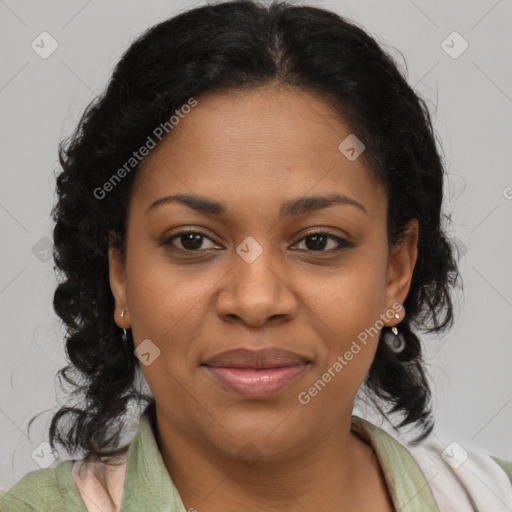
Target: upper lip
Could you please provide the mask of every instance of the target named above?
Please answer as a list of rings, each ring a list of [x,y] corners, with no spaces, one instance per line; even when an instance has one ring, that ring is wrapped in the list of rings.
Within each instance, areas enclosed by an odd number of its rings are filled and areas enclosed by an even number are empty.
[[[202,364],[213,367],[259,368],[275,368],[309,363],[308,357],[302,356],[296,353],[275,347],[257,350],[253,350],[241,348],[229,350],[218,354],[208,360]]]

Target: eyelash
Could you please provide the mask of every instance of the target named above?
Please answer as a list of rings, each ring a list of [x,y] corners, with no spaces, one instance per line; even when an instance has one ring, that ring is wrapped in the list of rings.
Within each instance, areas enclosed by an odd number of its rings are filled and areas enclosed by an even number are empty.
[[[338,243],[338,247],[328,250],[321,250],[317,251],[305,249],[300,252],[320,253],[318,254],[327,253],[337,253],[345,249],[354,247],[353,244],[342,238],[324,231],[311,231],[304,236],[293,245],[296,245],[311,236],[323,236]],[[199,249],[198,250],[180,249],[172,246],[172,242],[176,239],[184,235],[193,234],[198,235],[215,243],[210,237],[199,231],[188,229],[179,232],[166,239],[162,240],[161,245],[171,246],[171,251],[185,252],[190,253],[203,251]]]

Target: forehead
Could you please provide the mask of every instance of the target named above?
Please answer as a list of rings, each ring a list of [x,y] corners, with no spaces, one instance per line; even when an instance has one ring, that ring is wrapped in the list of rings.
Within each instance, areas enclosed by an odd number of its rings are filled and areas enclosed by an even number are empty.
[[[180,193],[214,196],[223,203],[253,204],[258,202],[260,207],[273,201],[310,194],[344,193],[361,202],[374,202],[375,196],[382,195],[382,190],[373,179],[363,155],[350,161],[338,146],[353,134],[350,126],[327,103],[299,89],[266,87],[255,90],[203,95],[197,98],[197,105],[187,114],[182,116],[172,131],[141,163],[134,188],[133,199],[135,205],[148,207],[154,201],[167,194]]]

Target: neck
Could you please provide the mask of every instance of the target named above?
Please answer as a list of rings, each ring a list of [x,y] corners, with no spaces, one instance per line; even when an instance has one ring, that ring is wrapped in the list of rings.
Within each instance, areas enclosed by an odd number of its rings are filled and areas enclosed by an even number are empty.
[[[254,445],[247,444],[242,451],[233,456],[198,441],[157,411],[156,416],[156,436],[164,463],[173,482],[178,490],[186,509],[204,512],[219,512],[227,510],[259,510],[286,512],[310,510],[322,511],[333,510],[362,510],[364,491],[371,474],[370,469],[375,463],[372,449],[350,430],[351,415],[344,416],[325,436],[313,441],[306,439],[302,447],[290,452],[277,455],[262,454]]]

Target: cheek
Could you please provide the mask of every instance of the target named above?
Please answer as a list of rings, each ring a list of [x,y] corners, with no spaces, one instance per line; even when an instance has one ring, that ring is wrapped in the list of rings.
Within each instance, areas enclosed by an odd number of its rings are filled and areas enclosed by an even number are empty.
[[[164,248],[152,246],[148,241],[137,245],[133,244],[132,252],[128,252],[127,264],[127,294],[132,322],[143,337],[154,337],[159,344],[165,345],[167,339],[177,339],[176,332],[193,322],[204,303],[212,288],[219,279],[214,273],[199,269],[197,265],[191,264],[172,264]]]
[[[308,406],[305,410],[310,417],[319,414],[328,422],[335,421],[339,414],[343,413],[345,406],[352,402],[368,373],[375,356],[378,344],[380,330],[375,327],[381,311],[379,304],[370,294],[371,287],[366,288],[363,282],[358,280],[358,293],[350,293],[342,297],[338,296],[337,306],[317,304],[316,307],[324,311],[320,324],[324,324],[319,333],[322,345],[317,352],[318,358],[309,379],[305,383],[298,397],[299,402]]]
[[[379,258],[366,257],[364,253],[358,253],[352,260],[335,271],[328,277],[320,279],[306,279],[302,285],[302,289],[316,289],[315,293],[309,295],[308,304],[333,331],[344,339],[355,336],[363,329],[374,324],[385,307],[386,277],[385,263]]]
[[[351,391],[355,393],[368,372],[374,358],[382,325],[381,315],[385,312],[386,259],[362,252],[352,261],[332,275],[330,279],[316,280],[316,293],[310,295],[306,310],[315,326],[323,344],[314,378],[330,382],[328,386],[335,397]],[[305,290],[314,283],[303,282]]]

